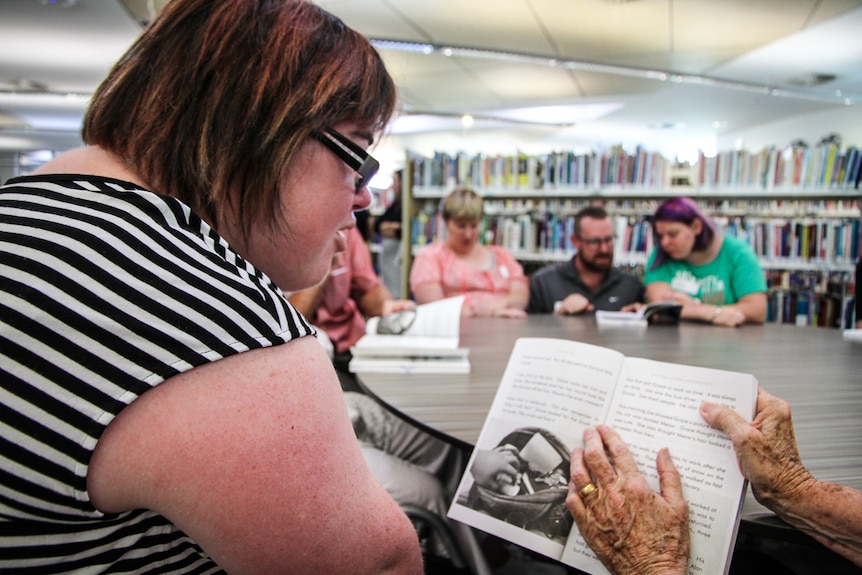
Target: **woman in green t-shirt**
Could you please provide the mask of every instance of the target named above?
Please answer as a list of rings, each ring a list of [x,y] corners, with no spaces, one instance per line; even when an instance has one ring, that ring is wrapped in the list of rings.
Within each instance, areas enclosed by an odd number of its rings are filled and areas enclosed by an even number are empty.
[[[681,317],[733,327],[746,323],[763,323],[766,318],[766,287],[765,276],[756,256],[748,244],[740,239],[723,235],[709,218],[705,216],[694,201],[685,197],[674,197],[663,202],[653,215],[652,228],[655,247],[648,260],[645,278],[647,300],[651,302],[662,301],[675,301],[683,305]]]

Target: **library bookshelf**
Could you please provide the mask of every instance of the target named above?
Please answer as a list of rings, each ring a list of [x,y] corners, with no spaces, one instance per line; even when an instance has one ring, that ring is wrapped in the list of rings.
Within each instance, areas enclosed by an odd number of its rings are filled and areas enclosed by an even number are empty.
[[[639,147],[630,153],[619,146],[600,152],[558,152],[535,156],[517,153],[509,156],[436,152],[431,158],[408,152],[402,197],[405,237],[402,285],[406,288],[412,256],[426,244],[436,241],[445,233],[438,203],[455,187],[470,186],[485,198],[484,243],[505,246],[530,272],[548,263],[568,260],[574,252],[570,240],[574,214],[585,205],[602,204],[614,218],[616,227],[615,262],[638,275],[653,247],[649,218],[663,199],[683,195],[695,199],[725,233],[745,239],[759,257],[770,288],[770,321],[841,328],[852,324],[853,273],[862,242],[860,225],[859,176],[862,157],[855,145],[843,150],[834,144],[808,152],[797,147],[753,153],[735,151],[701,158],[693,165],[679,165]]]

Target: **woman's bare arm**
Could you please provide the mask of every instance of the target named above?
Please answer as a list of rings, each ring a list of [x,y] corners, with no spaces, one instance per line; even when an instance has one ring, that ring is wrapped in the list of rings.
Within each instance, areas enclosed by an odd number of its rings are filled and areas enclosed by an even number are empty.
[[[233,574],[300,573],[422,573],[421,555],[413,526],[367,469],[351,427],[338,381],[329,361],[314,338],[306,337],[283,345],[246,352],[180,374],[144,394],[114,419],[97,445],[87,482],[95,506],[108,513],[146,507],[162,514],[190,536],[227,571]]]

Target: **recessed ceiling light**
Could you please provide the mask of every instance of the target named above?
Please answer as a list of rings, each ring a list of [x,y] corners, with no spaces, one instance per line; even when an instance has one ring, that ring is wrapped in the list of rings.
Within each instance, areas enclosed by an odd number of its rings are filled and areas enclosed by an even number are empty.
[[[668,130],[680,128],[684,128],[685,124],[680,122],[656,122],[648,124],[648,128],[656,130]]]

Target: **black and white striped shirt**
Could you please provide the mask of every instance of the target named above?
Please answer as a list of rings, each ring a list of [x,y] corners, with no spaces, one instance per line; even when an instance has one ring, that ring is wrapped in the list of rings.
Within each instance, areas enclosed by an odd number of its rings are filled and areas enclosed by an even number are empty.
[[[85,489],[88,464],[100,434],[120,411],[147,390],[178,373],[244,351],[280,344],[313,331],[270,280],[229,248],[228,244],[184,204],[119,180],[71,175],[14,178],[0,189],[0,571],[17,573],[220,573],[218,566],[188,537],[162,517],[146,510],[107,516],[94,508]]]

